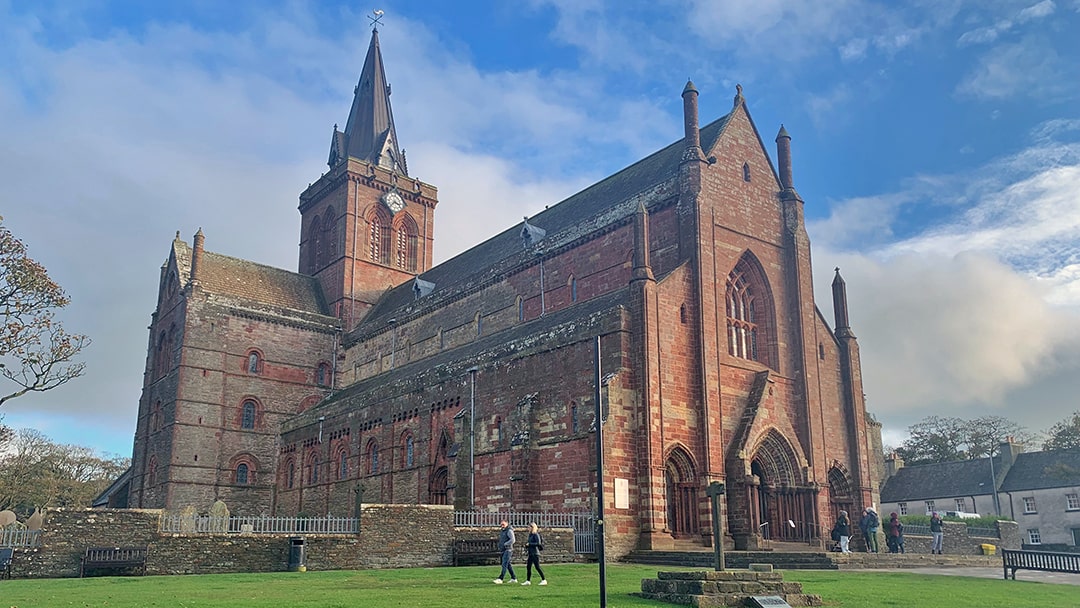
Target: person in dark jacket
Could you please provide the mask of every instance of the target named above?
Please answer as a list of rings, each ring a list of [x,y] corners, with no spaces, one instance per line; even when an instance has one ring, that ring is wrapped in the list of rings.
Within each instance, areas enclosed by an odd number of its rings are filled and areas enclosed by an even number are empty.
[[[508,521],[502,520],[498,543],[499,547],[502,551],[501,562],[501,571],[499,577],[493,581],[496,584],[503,584],[505,575],[509,572],[511,578],[510,583],[516,583],[517,581],[511,561],[515,537],[513,529],[509,526]]]
[[[897,512],[892,512],[886,528],[887,542],[890,553],[904,553],[903,524],[899,521]]]
[[[932,538],[931,549],[931,554],[942,554],[943,538],[943,526],[942,519],[939,513],[935,511],[932,513],[930,523],[930,530]]]
[[[862,530],[866,541],[867,552],[877,553],[879,549],[877,535],[880,525],[880,520],[875,510],[871,507],[867,507],[864,512],[864,516],[859,523]]]
[[[526,546],[527,554],[527,580],[521,584],[524,586],[531,585],[532,569],[534,565],[541,580],[538,585],[547,585],[546,579],[540,566],[539,555],[543,548],[543,542],[538,530],[538,523],[530,523],[530,532]]]
[[[850,553],[849,545],[851,532],[851,525],[846,511],[840,510],[834,529],[839,538],[840,550],[843,553]]]

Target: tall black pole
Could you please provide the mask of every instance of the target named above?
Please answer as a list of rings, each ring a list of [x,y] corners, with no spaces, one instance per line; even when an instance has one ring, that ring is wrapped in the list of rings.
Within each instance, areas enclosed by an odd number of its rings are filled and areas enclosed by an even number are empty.
[[[602,429],[604,424],[601,397],[601,385],[602,377],[600,343],[600,336],[598,335],[595,341],[595,359],[594,363],[595,379],[595,395],[596,459],[597,501],[596,520],[597,557],[599,564],[600,608],[606,608],[606,569],[604,545],[604,474],[603,455],[604,451]]]

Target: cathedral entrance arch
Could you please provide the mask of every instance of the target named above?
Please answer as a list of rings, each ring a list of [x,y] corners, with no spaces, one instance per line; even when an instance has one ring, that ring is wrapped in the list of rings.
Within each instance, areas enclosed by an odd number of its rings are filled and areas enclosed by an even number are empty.
[[[429,504],[442,505],[448,504],[448,469],[445,465],[436,469],[430,481],[429,488]]]
[[[750,469],[755,482],[750,485],[750,512],[755,532],[760,538],[785,541],[804,541],[820,538],[815,505],[818,490],[814,485],[806,483],[796,452],[788,441],[772,428],[765,434],[752,455]]]
[[[681,448],[674,448],[666,460],[665,474],[668,529],[674,538],[691,538],[699,535],[698,509],[698,485],[693,464],[688,453]]]
[[[830,512],[833,522],[837,519],[841,510],[846,511],[850,520],[853,516],[855,504],[851,487],[850,475],[844,466],[836,461],[829,470],[828,477],[830,500]]]

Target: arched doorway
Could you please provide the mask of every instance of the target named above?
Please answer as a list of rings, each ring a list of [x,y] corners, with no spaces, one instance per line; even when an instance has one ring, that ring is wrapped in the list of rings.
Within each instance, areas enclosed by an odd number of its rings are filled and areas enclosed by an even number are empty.
[[[855,503],[852,495],[850,478],[845,467],[841,463],[835,462],[828,472],[828,478],[830,498],[830,507],[832,522],[837,519],[841,510],[846,511],[850,519],[853,515]]]
[[[430,481],[429,498],[429,504],[442,505],[447,504],[448,478],[448,468],[444,466],[436,469]]]
[[[692,462],[688,454],[680,448],[675,448],[666,461],[665,474],[668,529],[674,538],[691,538],[697,536],[699,532],[698,511],[698,485]]]
[[[818,517],[816,507],[817,487],[807,483],[801,469],[797,465],[799,460],[789,442],[775,430],[771,428],[758,444],[751,461],[751,472],[758,482],[750,486],[750,507],[755,529],[749,530],[763,538],[785,541],[804,541],[820,538]]]

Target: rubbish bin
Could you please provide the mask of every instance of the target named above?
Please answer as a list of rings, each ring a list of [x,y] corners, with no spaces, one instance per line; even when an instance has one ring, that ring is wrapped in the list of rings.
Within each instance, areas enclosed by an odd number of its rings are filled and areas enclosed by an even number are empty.
[[[302,572],[306,571],[305,558],[305,552],[304,537],[291,537],[290,541],[288,559],[288,567],[290,571],[297,572]]]
[[[981,544],[981,548],[984,555],[995,555],[996,550],[996,546],[992,544]]]

